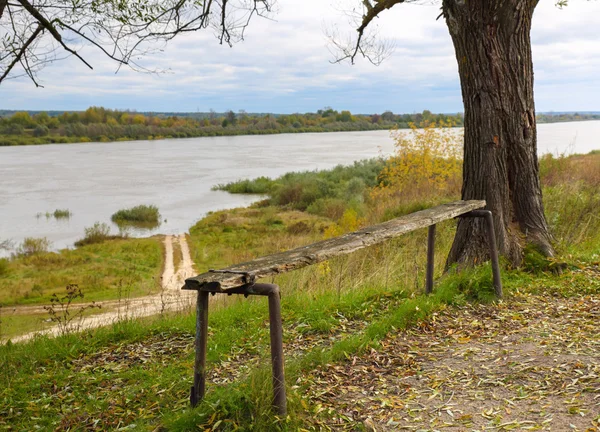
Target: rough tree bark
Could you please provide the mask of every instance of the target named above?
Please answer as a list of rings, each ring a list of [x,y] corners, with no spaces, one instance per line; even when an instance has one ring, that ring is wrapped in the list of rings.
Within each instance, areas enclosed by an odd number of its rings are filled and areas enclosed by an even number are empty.
[[[458,64],[465,114],[465,139],[462,200],[486,199],[489,210],[493,212],[499,250],[513,265],[518,265],[522,258],[523,245],[533,243],[545,254],[550,256],[554,254],[543,208],[537,153],[537,139],[533,89],[533,69],[530,36],[532,16],[538,0],[443,0],[443,12],[455,49]],[[474,263],[488,258],[483,223],[477,219],[461,219],[447,263]]]

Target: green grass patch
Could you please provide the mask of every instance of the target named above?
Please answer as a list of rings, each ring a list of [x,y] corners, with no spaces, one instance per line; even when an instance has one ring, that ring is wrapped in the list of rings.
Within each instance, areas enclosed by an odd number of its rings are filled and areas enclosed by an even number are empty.
[[[72,213],[67,209],[56,209],[52,214],[55,219],[67,219],[71,217],[72,215]]]
[[[53,212],[37,213],[36,218],[40,219],[43,215],[47,219],[54,218],[58,220],[63,219],[69,219],[72,215],[72,213],[67,209],[57,209]]]
[[[381,158],[355,162],[347,166],[340,165],[332,169],[316,171],[298,172],[288,173],[276,179],[262,177],[252,180],[242,180],[223,185],[216,185],[214,189],[228,191],[232,193],[253,193],[268,194],[272,204],[298,210],[306,210],[310,213],[335,219],[339,219],[347,207],[353,208],[361,213],[365,211],[362,207],[365,189],[376,185],[378,177],[385,163]]]
[[[119,225],[155,226],[160,224],[161,218],[158,207],[151,205],[139,205],[131,208],[119,210],[110,217],[112,221]]]
[[[61,293],[68,284],[76,284],[82,289],[85,295],[84,301],[116,299],[120,297],[144,295],[158,291],[160,272],[162,268],[163,254],[160,238],[117,240],[99,244],[90,244],[74,250],[62,250],[58,252],[41,252],[33,254],[22,255],[3,261],[0,277],[0,304],[7,305],[48,303],[53,293]]]
[[[40,238],[27,237],[23,241],[16,249],[16,257],[25,257],[43,254],[48,252],[51,246],[51,242],[46,238]]]

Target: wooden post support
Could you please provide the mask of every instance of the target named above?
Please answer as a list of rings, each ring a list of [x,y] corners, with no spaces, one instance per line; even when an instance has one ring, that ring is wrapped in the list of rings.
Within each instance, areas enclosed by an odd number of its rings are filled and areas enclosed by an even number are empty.
[[[431,225],[428,229],[427,257],[426,282],[426,294],[431,294],[433,291],[434,262],[435,247],[435,243],[436,225]]]
[[[271,352],[274,396],[273,404],[280,416],[285,416],[287,411],[284,368],[283,338],[279,288],[273,284],[274,290],[268,295],[269,307],[270,333]]]
[[[196,330],[196,353],[194,369],[194,381],[191,391],[190,398],[191,406],[195,408],[205,395],[206,369],[206,360],[208,329],[208,315],[209,293],[218,294],[217,293],[268,296],[272,369],[273,377],[273,405],[278,415],[285,416],[287,412],[284,366],[283,333],[280,300],[280,291],[278,285],[259,283],[251,283],[224,292],[216,285],[208,285],[198,291]]]
[[[207,345],[208,329],[208,315],[209,293],[205,291],[198,291],[196,314],[196,337],[195,344],[196,350],[194,368],[194,379],[190,397],[191,406],[194,407],[202,400],[205,394],[205,372]]]
[[[500,270],[498,253],[495,235],[492,212],[488,210],[473,210],[458,217],[467,217],[484,218],[485,221],[491,260],[493,277],[493,281],[495,293],[498,298],[503,298],[503,291]]]

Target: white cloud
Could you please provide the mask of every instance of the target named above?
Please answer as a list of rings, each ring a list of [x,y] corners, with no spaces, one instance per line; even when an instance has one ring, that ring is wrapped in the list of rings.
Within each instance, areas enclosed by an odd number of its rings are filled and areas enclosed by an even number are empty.
[[[323,28],[334,26],[349,33],[353,31],[340,9],[355,3],[359,0],[345,0],[334,5],[318,0],[281,0],[275,20],[253,19],[244,41],[231,48],[219,45],[211,31],[182,35],[167,46],[163,52],[153,54],[142,60],[145,65],[169,71],[162,74],[142,74],[123,68],[115,75],[116,65],[89,48],[84,52],[95,68],[92,72],[74,58],[53,64],[40,73],[45,89],[37,89],[24,79],[7,82],[0,89],[4,109],[82,109],[90,105],[158,111],[177,111],[241,109],[274,112],[313,111],[326,105],[355,112],[371,112],[391,109],[397,112],[409,112],[430,109],[434,111],[458,111],[462,109],[456,62],[450,38],[443,19],[437,20],[440,5],[398,5],[376,21],[381,37],[393,41],[396,48],[394,55],[378,68],[360,60],[355,66],[332,64]],[[538,110],[600,109],[600,80],[597,76],[600,67],[600,1],[572,0],[567,8],[559,11],[552,0],[541,0],[535,15],[532,36]]]

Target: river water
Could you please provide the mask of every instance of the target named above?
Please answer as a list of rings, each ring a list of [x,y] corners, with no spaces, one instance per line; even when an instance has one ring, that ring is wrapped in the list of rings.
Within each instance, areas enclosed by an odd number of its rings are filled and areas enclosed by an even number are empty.
[[[225,192],[211,191],[213,185],[245,178],[253,178],[264,175],[273,177],[292,171],[323,169],[392,152],[393,142],[388,131],[192,138],[108,143],[93,143],[14,147],[0,147],[0,241],[10,239],[16,246],[26,237],[47,237],[55,249],[72,247],[75,240],[83,237],[85,228],[99,221],[111,224],[110,217],[117,210],[141,204],[152,204],[159,207],[163,221],[157,229],[130,232],[136,236],[147,236],[159,233],[170,234],[185,232],[209,211],[247,205],[256,200],[255,196],[232,195]],[[600,148],[600,121],[538,125],[539,153],[585,153]],[[52,212],[56,209],[70,209],[73,217],[63,220],[35,216],[39,213]],[[112,225],[113,232],[119,231]]]

